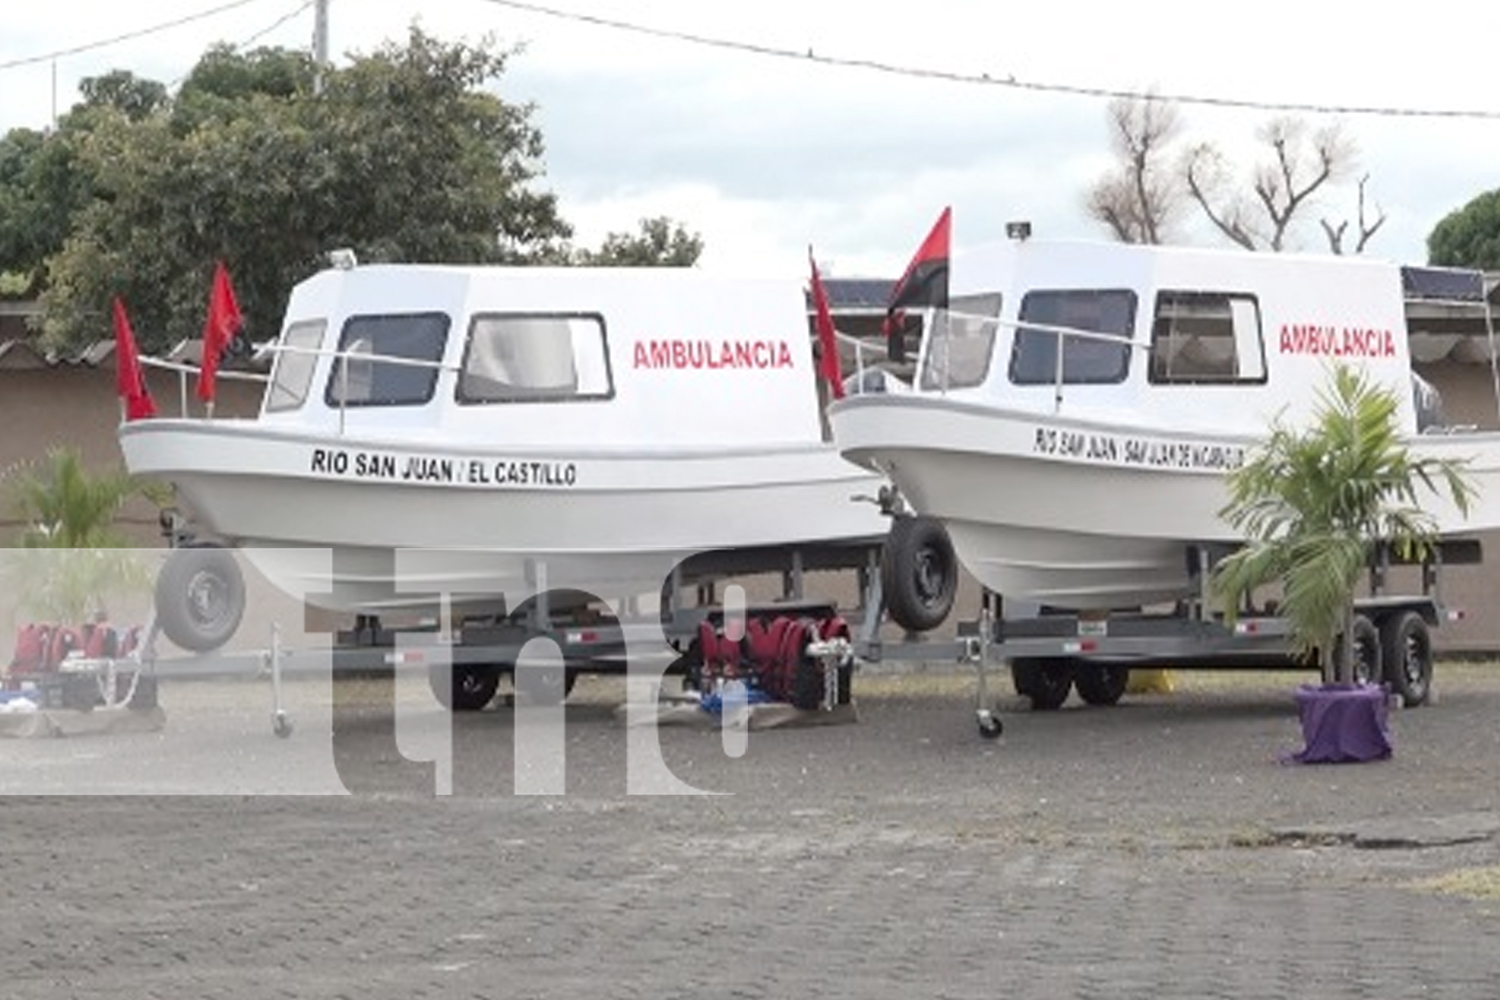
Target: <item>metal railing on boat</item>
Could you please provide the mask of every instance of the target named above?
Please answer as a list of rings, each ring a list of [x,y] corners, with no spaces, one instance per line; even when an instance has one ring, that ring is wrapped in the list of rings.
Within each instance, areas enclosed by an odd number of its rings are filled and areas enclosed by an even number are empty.
[[[339,433],[343,435],[346,425],[349,381],[348,369],[350,360],[399,366],[434,369],[440,371],[461,372],[463,367],[443,362],[368,352],[289,345],[273,342],[256,345],[254,356],[260,358],[270,355],[294,354],[318,357],[333,357],[339,361]],[[188,417],[188,375],[200,375],[200,367],[146,356],[140,359],[143,365],[178,372],[180,411],[181,417]],[[217,378],[268,383],[273,382],[274,372],[270,374],[221,369],[216,374]],[[212,411],[210,403],[205,416],[211,419]]]
[[[142,365],[163,370],[176,372],[178,376],[179,398],[179,416],[188,417],[188,377],[200,375],[200,368],[179,362],[143,355],[139,360]],[[269,382],[269,376],[261,373],[232,370],[219,370],[215,377],[229,380]]]
[[[990,315],[952,310],[927,310],[923,340],[924,355],[920,351],[916,376],[920,380],[924,360],[930,356],[936,339],[947,339],[952,324],[945,323],[940,326],[933,320],[939,316],[949,321],[955,318],[995,327],[1055,334],[1060,339],[1073,338],[1098,341],[1113,346],[1150,353],[1154,348],[1152,344],[1098,331],[1031,321],[1009,320]],[[865,353],[889,359],[889,348],[872,345],[859,337],[835,331],[836,340],[855,347],[856,382],[863,387],[865,374]],[[1060,410],[1063,398],[1065,350],[1055,350],[1053,377],[1054,413]],[[940,383],[932,387],[944,395],[952,389],[952,366],[943,366]]]

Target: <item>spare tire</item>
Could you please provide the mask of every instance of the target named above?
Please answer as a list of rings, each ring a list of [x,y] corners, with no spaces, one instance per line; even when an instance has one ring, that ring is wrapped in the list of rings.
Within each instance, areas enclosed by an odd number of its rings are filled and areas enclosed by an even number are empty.
[[[883,548],[881,572],[884,602],[892,620],[909,632],[926,632],[939,626],[951,612],[958,585],[958,566],[955,552],[946,530],[939,521],[927,516],[898,516],[893,521]]]
[[[156,621],[168,639],[183,649],[199,653],[211,652],[223,646],[237,631],[245,609],[247,589],[239,566],[232,552],[211,543],[193,543],[171,551],[157,576],[154,595]]]

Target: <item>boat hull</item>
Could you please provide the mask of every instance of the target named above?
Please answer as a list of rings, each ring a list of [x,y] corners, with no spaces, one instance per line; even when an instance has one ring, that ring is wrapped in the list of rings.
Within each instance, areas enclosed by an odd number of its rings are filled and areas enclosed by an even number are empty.
[[[882,480],[840,458],[832,448],[654,453],[571,452],[546,454],[467,447],[435,448],[374,439],[324,439],[232,421],[155,421],[129,424],[121,429],[121,445],[131,472],[172,481],[194,521],[226,544],[240,548],[278,586],[324,608],[372,612],[431,608],[441,593],[458,605],[504,600],[512,608],[535,593],[574,591],[608,599],[658,592],[676,565],[705,553],[741,550],[760,559],[768,549],[804,545],[833,546],[879,544],[889,524],[876,505],[856,498],[875,494]]]
[[[1083,420],[982,406],[941,397],[885,397],[847,400],[830,409],[830,420],[844,456],[889,477],[917,512],[938,518],[947,525],[958,559],[980,584],[1007,598],[1075,610],[1105,610],[1146,606],[1196,596],[1189,563],[1194,546],[1239,543],[1242,539],[1218,514],[1228,501],[1227,471],[1242,462],[1253,440],[1147,430],[1104,420]],[[1480,487],[1480,500],[1467,518],[1435,496],[1430,508],[1442,534],[1463,534],[1500,525],[1499,437],[1489,434],[1413,439],[1415,454],[1478,458],[1469,467]]]

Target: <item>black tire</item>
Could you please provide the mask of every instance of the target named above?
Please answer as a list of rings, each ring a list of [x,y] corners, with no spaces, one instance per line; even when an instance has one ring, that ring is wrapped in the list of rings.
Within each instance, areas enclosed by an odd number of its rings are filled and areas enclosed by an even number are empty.
[[[233,637],[242,619],[246,601],[245,583],[238,563],[231,552],[217,545],[197,543],[171,550],[157,577],[154,598],[157,623],[169,640],[183,649],[205,654],[220,648]]]
[[[1117,704],[1127,690],[1130,674],[1129,667],[1118,664],[1079,664],[1074,671],[1073,683],[1081,699],[1089,705],[1108,706]]]
[[[919,633],[929,631],[941,625],[951,611],[958,587],[958,564],[951,541],[944,527],[935,519],[919,516],[901,516],[894,519],[883,547],[881,572],[884,602],[892,620],[909,632]]]
[[[1384,680],[1382,645],[1380,631],[1369,617],[1362,614],[1355,614],[1352,623],[1353,645],[1353,678],[1356,683],[1379,684]],[[1342,661],[1344,637],[1341,635],[1335,645],[1333,666],[1335,677]]]
[[[1382,655],[1385,677],[1393,693],[1401,694],[1405,706],[1414,707],[1424,704],[1430,695],[1433,671],[1432,645],[1428,625],[1421,615],[1415,612],[1405,612],[1391,615],[1383,622],[1380,630]]]
[[[482,710],[494,699],[502,672],[497,664],[444,664],[431,667],[429,671],[429,685],[435,697],[444,708],[454,712],[476,712]]]
[[[1028,698],[1031,702],[1033,710],[1046,711],[1058,710],[1065,703],[1074,684],[1074,664],[1066,660],[1054,660],[1025,658],[1012,661],[1011,668],[1014,685],[1017,693]]]
[[[573,690],[579,673],[577,669],[549,665],[545,667],[529,666],[516,668],[511,676],[517,693],[523,696],[530,705],[551,706],[563,703]]]

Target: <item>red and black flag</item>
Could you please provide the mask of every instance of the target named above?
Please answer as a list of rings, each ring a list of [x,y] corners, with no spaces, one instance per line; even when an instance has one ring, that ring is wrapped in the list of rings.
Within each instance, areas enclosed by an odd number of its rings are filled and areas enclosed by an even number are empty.
[[[894,362],[905,361],[905,348],[902,327],[905,307],[915,306],[939,309],[947,308],[949,297],[949,265],[951,238],[951,206],[944,209],[936,223],[910,262],[905,272],[892,291],[882,329],[887,342],[888,357]]]
[[[815,309],[815,323],[820,351],[818,366],[819,374],[828,381],[833,399],[843,398],[840,358],[837,345],[836,332],[826,291],[810,247],[809,254],[811,270],[811,288]]]

